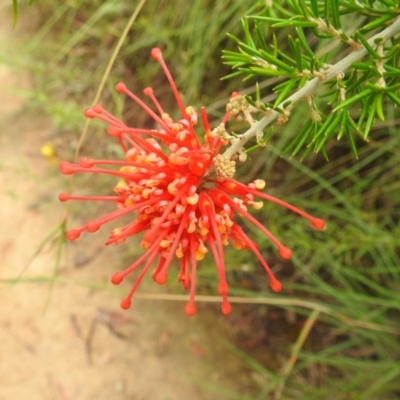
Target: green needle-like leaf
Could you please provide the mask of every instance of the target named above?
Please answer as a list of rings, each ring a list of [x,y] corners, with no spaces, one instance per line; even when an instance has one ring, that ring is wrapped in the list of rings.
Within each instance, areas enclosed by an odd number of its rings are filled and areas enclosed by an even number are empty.
[[[292,79],[287,82],[286,82],[284,87],[283,88],[280,92],[274,104],[274,108],[278,106],[287,96],[290,91],[295,87],[297,83],[297,79]]]
[[[371,89],[367,89],[362,92],[354,96],[349,98],[339,105],[338,106],[334,108],[333,112],[335,112],[341,109],[346,108],[351,105],[370,95],[373,91]]]
[[[346,134],[348,138],[350,145],[352,151],[356,159],[358,158],[358,154],[357,149],[353,136],[349,130],[346,130]]]
[[[363,45],[371,56],[376,59],[379,59],[380,57],[364,37],[360,31],[355,32],[355,36]]]
[[[379,93],[375,96],[376,100],[376,113],[379,118],[383,121],[385,120],[383,109],[383,92]]]
[[[250,32],[249,26],[249,22],[247,18],[243,18],[241,22],[242,23],[242,27],[245,34],[246,41],[251,47],[256,48],[256,46],[253,40],[252,36]]]
[[[274,77],[291,76],[292,74],[288,72],[275,69],[266,67],[253,66],[255,67],[246,68],[242,68],[241,71],[244,71],[249,73],[255,76],[257,75],[270,77]]]
[[[301,52],[301,47],[299,39],[297,39],[294,41],[295,49],[295,55],[296,59],[297,69],[301,72],[303,71],[304,67],[303,63],[304,57]]]
[[[363,26],[363,27],[358,30],[361,33],[365,33],[377,28],[381,27],[387,22],[396,17],[396,15],[391,13],[388,13],[383,16],[379,18],[378,18],[371,22]]]
[[[305,1],[306,0],[298,0],[299,7],[301,8],[301,13],[298,14],[302,14],[306,19],[310,18],[310,11],[308,6]]]
[[[332,112],[321,126],[315,135],[313,141],[316,141],[319,137],[323,135],[326,136],[330,136],[330,135],[334,130],[341,120],[342,116],[341,113],[336,113]],[[317,151],[321,150],[320,149],[319,147]]]
[[[332,23],[335,29],[339,30],[341,29],[341,25],[339,9],[339,5],[338,0],[330,0],[330,8],[332,19]]]
[[[331,0],[326,0],[325,3],[325,19],[326,23],[328,26],[332,26],[330,10],[331,6]]]
[[[386,94],[399,108],[400,106],[400,98],[398,96],[391,92],[386,92]]]
[[[318,2],[317,0],[311,0],[310,3],[312,12],[315,18],[317,18],[319,17],[319,13]]]
[[[376,95],[372,101],[371,105],[368,109],[368,116],[367,121],[365,124],[364,132],[363,137],[365,139],[367,138],[370,130],[375,118],[375,116],[377,104],[378,95]]]
[[[296,30],[296,32],[300,41],[302,46],[306,52],[310,57],[310,58],[314,58],[315,57],[314,53],[309,46],[308,42],[301,27],[297,27]]]
[[[293,27],[314,28],[318,26],[318,24],[314,22],[301,20],[287,20],[271,25],[275,28]]]
[[[261,29],[258,22],[256,20],[255,23],[256,32],[258,39],[259,43],[264,51],[268,51],[268,49],[265,42],[265,38]]]
[[[278,58],[274,57],[267,52],[263,51],[265,50],[260,50],[261,57],[263,58],[270,63],[280,68],[285,71],[290,72],[288,73],[292,73],[296,70],[294,68],[279,60]]]

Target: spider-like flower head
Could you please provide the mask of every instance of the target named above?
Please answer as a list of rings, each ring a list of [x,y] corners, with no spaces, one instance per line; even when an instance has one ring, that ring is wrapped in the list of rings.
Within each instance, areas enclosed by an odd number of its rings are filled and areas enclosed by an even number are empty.
[[[190,291],[189,300],[184,309],[189,316],[196,314],[195,295],[197,263],[210,251],[214,259],[218,274],[218,291],[222,298],[222,313],[228,314],[232,311],[228,299],[229,288],[226,277],[224,255],[224,247],[231,243],[235,249],[253,251],[269,277],[271,289],[276,292],[281,291],[281,285],[262,256],[256,243],[251,240],[236,221],[238,214],[249,221],[265,234],[277,248],[282,258],[289,259],[293,253],[248,212],[249,206],[258,209],[262,207],[262,201],[255,201],[255,198],[263,199],[285,207],[309,220],[316,229],[323,229],[324,222],[283,201],[261,192],[266,183],[259,179],[247,185],[234,180],[235,163],[220,154],[220,148],[227,144],[223,136],[211,131],[205,109],[201,108],[201,116],[204,133],[204,142],[200,141],[194,129],[197,123],[197,115],[191,107],[185,107],[170,73],[163,59],[160,49],[152,49],[152,57],[159,62],[170,84],[182,118],[175,121],[162,109],[151,88],[146,88],[143,93],[150,98],[157,112],[152,109],[134,94],[122,83],[116,84],[116,90],[130,97],[154,120],[159,128],[153,130],[129,127],[98,104],[85,111],[85,117],[101,119],[108,124],[108,134],[117,140],[125,153],[124,160],[106,160],[82,158],[78,165],[65,162],[60,163],[61,172],[66,175],[83,172],[111,175],[120,179],[114,188],[115,196],[72,196],[62,192],[59,196],[60,201],[75,200],[103,201],[116,203],[117,210],[87,223],[83,226],[67,232],[68,240],[77,240],[83,231],[96,232],[102,225],[125,215],[130,215],[132,219],[128,224],[112,231],[106,244],[120,244],[132,235],[141,234],[144,253],[128,268],[113,275],[111,282],[117,285],[135,270],[143,266],[129,293],[121,302],[121,308],[129,309],[132,298],[141,281],[154,263],[152,277],[157,284],[164,284],[167,280],[171,262],[177,257],[180,266],[179,279],[184,289]],[[225,125],[230,116],[228,111],[218,128],[218,132],[225,132]],[[116,167],[118,169],[103,168],[107,166]]]

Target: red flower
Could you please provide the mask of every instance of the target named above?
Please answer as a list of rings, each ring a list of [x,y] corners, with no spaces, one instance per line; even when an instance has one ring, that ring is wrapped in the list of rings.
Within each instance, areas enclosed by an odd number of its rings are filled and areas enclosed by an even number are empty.
[[[176,256],[180,265],[179,279],[185,290],[190,289],[190,297],[185,309],[187,315],[194,315],[196,311],[194,300],[195,294],[197,262],[203,259],[209,250],[215,260],[219,278],[218,291],[222,298],[222,312],[227,315],[231,310],[228,298],[229,287],[226,278],[223,247],[232,242],[234,248],[242,250],[249,249],[255,254],[269,276],[271,289],[276,292],[281,291],[281,284],[274,276],[255,243],[245,233],[235,221],[237,213],[252,223],[272,241],[283,258],[290,259],[292,252],[286,247],[246,210],[250,206],[256,209],[262,208],[262,202],[255,202],[256,197],[281,205],[311,221],[315,228],[323,229],[324,222],[278,199],[260,191],[266,184],[260,179],[246,185],[232,179],[235,163],[220,154],[220,148],[228,143],[223,138],[226,133],[224,127],[231,114],[227,113],[219,127],[211,132],[205,109],[200,109],[205,136],[203,145],[195,133],[194,127],[197,123],[197,115],[191,107],[185,107],[159,49],[152,49],[152,57],[160,63],[168,79],[180,111],[182,118],[176,122],[164,112],[150,88],[144,90],[145,95],[151,98],[158,113],[151,109],[121,83],[116,85],[116,90],[129,96],[147,112],[160,127],[156,130],[152,130],[129,127],[98,105],[85,111],[86,118],[100,118],[109,124],[108,134],[117,139],[125,153],[124,161],[81,159],[79,164],[60,163],[61,173],[68,175],[78,172],[87,172],[112,175],[121,179],[114,189],[116,196],[73,196],[63,193],[59,195],[60,201],[79,200],[109,201],[116,203],[118,209],[67,233],[68,240],[76,240],[83,231],[94,232],[107,222],[128,214],[132,215],[132,222],[120,228],[113,230],[106,244],[120,244],[128,237],[143,232],[141,247],[146,250],[143,255],[124,271],[114,273],[112,284],[120,284],[126,276],[143,265],[142,269],[127,296],[121,302],[121,307],[126,310],[130,307],[132,297],[144,276],[156,260],[157,264],[151,275],[157,284],[164,284],[167,280],[167,275],[172,259]],[[107,165],[117,166],[120,170],[101,168]]]

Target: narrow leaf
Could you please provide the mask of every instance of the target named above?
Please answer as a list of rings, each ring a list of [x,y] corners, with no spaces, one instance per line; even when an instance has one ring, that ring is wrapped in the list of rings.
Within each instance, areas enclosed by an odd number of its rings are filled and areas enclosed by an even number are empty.
[[[371,107],[369,107],[368,112],[368,116],[366,124],[365,122],[365,127],[363,137],[364,141],[368,136],[369,132],[374,121],[375,117],[377,102],[377,97],[379,96],[375,96],[372,102]]]
[[[349,130],[346,130],[346,134],[347,134],[350,145],[351,148],[354,155],[356,159],[358,159],[358,155],[357,150],[353,136]]]
[[[290,79],[286,84],[275,101],[274,106],[274,108],[280,104],[285,99],[288,94],[295,86],[297,82],[297,79]]]
[[[256,28],[256,32],[259,42],[261,46],[264,51],[268,51],[268,49],[266,45],[264,35],[257,21],[254,22]]]
[[[311,0],[310,3],[312,12],[314,16],[314,17],[318,18],[319,16],[318,1],[316,0]]]
[[[393,93],[391,92],[387,92],[386,94],[396,105],[400,107],[400,98]]]
[[[298,37],[301,43],[301,44],[308,55],[312,58],[316,57],[315,56],[314,53],[311,49],[308,44],[308,42],[301,27],[297,27],[296,30]]]
[[[359,32],[364,33],[368,32],[376,28],[382,27],[385,23],[396,17],[396,15],[391,13],[388,13],[381,17],[376,19],[368,24],[364,25],[360,30],[359,28]]]
[[[380,57],[360,32],[361,31],[357,31],[355,34],[355,36],[362,44],[366,49],[371,56],[376,59],[380,59]]]
[[[379,93],[375,96],[376,100],[376,113],[379,118],[383,121],[385,120],[383,109],[383,92]]]
[[[332,112],[335,112],[341,109],[345,108],[370,95],[373,91],[371,89],[367,89],[350,98],[346,100],[342,103],[336,107],[334,109]]]
[[[262,58],[263,58],[272,64],[273,64],[285,71],[292,73],[295,71],[294,68],[281,61],[277,58],[274,57],[267,52],[266,52],[262,50],[260,51]]]
[[[337,0],[331,0],[330,3],[331,9],[332,23],[335,29],[339,30],[340,28],[341,30],[341,25],[339,9],[339,5]]]
[[[13,28],[15,27],[18,19],[18,0],[13,0],[13,25],[12,23]]]
[[[314,28],[318,26],[318,24],[317,23],[309,21],[295,20],[285,20],[285,21],[273,24],[272,26],[275,28],[290,27],[300,27],[307,28],[305,27]]]
[[[296,38],[295,43],[295,55],[297,67],[300,72],[302,72],[304,68],[303,63],[303,56],[301,52],[301,48],[300,44],[299,39]]]

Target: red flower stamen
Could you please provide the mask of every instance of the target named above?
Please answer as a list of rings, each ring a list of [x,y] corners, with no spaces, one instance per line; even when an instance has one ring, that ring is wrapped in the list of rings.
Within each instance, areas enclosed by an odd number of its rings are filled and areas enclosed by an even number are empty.
[[[169,128],[165,122],[156,114],[143,102],[135,95],[128,89],[124,83],[120,82],[115,87],[118,92],[123,93],[127,95],[131,98],[141,107],[142,107],[145,112],[154,119],[155,123],[156,122],[164,129],[168,132]]]
[[[169,82],[174,95],[178,106],[182,115],[182,117],[190,121],[190,119],[187,114],[184,105],[174,81],[162,57],[162,53],[160,49],[158,48],[153,48],[151,54],[153,58],[153,59],[159,62]]]
[[[156,98],[154,94],[153,89],[150,87],[146,88],[143,91],[146,96],[150,97],[157,109],[160,115],[161,115],[165,114],[160,104]]]
[[[110,281],[117,285],[142,265],[143,266],[128,294],[121,302],[122,309],[130,308],[133,295],[152,264],[156,263],[152,276],[156,283],[164,284],[174,258],[179,260],[178,278],[185,290],[189,290],[189,300],[185,307],[186,314],[192,317],[196,312],[195,300],[197,264],[209,251],[215,261],[218,277],[218,292],[222,298],[221,310],[227,315],[232,311],[228,298],[229,286],[227,280],[223,248],[230,243],[238,250],[249,250],[253,252],[269,276],[271,289],[276,292],[280,291],[282,286],[264,259],[256,243],[249,238],[235,221],[238,214],[264,233],[277,248],[282,258],[290,258],[292,252],[246,210],[251,206],[256,209],[262,207],[262,202],[253,201],[255,197],[277,204],[309,220],[316,229],[323,229],[324,222],[281,200],[260,191],[266,185],[261,179],[245,185],[231,178],[234,165],[220,154],[220,149],[228,142],[212,133],[205,109],[200,109],[204,135],[204,144],[199,140],[194,129],[197,122],[197,115],[191,107],[186,108],[159,49],[153,49],[152,55],[160,64],[166,75],[183,119],[175,121],[165,112],[150,87],[143,90],[156,108],[155,112],[121,83],[116,85],[116,90],[131,97],[160,127],[153,130],[129,127],[98,104],[85,111],[86,117],[101,119],[109,125],[107,131],[110,136],[116,138],[125,154],[124,160],[110,160],[82,158],[78,164],[60,163],[60,171],[66,175],[83,172],[110,175],[119,179],[114,189],[115,195],[85,196],[75,196],[60,192],[59,201],[103,201],[116,204],[118,209],[114,211],[67,232],[68,240],[76,240],[84,231],[95,232],[103,225],[125,215],[132,215],[132,221],[124,226],[113,230],[106,244],[120,244],[130,236],[141,234],[143,239],[140,246],[145,250],[144,254],[125,270],[115,273]],[[225,125],[230,117],[227,112],[218,128],[224,138]]]

